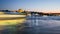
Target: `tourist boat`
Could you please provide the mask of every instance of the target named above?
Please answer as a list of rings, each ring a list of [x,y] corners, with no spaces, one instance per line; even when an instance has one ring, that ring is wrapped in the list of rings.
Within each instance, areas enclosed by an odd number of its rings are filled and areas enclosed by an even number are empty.
[[[25,23],[23,22],[27,19],[26,18],[25,19],[26,15],[22,15],[12,14],[13,15],[9,14],[0,14],[0,25],[14,25],[22,23]]]
[[[47,15],[43,15],[43,17],[49,17]]]
[[[20,29],[19,28],[18,26],[22,27],[23,24],[26,20],[25,16],[26,18],[26,13],[21,13],[17,12],[19,13],[15,12],[0,12],[0,30],[2,31],[3,30],[4,32],[5,29],[10,31],[14,31],[15,33],[16,29]]]

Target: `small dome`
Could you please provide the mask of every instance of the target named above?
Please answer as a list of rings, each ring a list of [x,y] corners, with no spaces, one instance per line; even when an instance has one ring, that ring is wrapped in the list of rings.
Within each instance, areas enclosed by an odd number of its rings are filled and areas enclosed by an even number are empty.
[[[23,10],[21,9],[19,9],[18,12],[23,12]]]

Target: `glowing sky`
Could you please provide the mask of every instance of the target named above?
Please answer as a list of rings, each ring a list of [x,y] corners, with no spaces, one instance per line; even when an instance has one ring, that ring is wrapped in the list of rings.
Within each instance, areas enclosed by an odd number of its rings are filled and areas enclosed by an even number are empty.
[[[0,0],[0,9],[5,9],[12,10],[16,10],[20,8],[24,9],[25,10],[31,10],[40,11],[47,12],[45,11],[50,12],[50,11],[54,12],[52,11],[57,12],[57,11],[60,12],[60,0]]]

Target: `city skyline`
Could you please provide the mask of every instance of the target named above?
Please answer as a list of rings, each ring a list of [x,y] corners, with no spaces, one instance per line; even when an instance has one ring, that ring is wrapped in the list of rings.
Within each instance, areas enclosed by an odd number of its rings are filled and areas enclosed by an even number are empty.
[[[20,9],[20,8],[24,10],[27,10],[30,11],[28,10],[32,11],[36,11],[49,12],[60,12],[60,3],[59,5],[60,1],[60,0],[0,0],[0,9],[1,9],[5,10],[3,9],[11,10],[16,10]]]

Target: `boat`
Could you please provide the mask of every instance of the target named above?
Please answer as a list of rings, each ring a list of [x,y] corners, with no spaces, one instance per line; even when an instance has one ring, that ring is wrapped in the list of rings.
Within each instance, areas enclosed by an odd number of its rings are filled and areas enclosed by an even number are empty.
[[[19,26],[20,26],[24,25],[23,24],[26,20],[26,13],[13,12],[0,12],[0,30],[5,30],[6,29],[11,31],[15,31],[19,24]]]
[[[15,15],[12,11],[12,14],[8,14],[8,12],[6,15],[6,12],[0,12],[0,25],[16,25],[17,24],[22,23],[26,20],[25,16],[26,18],[26,14],[22,13],[17,13],[19,14],[15,13]]]
[[[23,23],[25,20],[26,15],[0,15],[0,25],[15,25],[21,23]]]
[[[43,17],[49,17],[47,15],[43,15]]]

